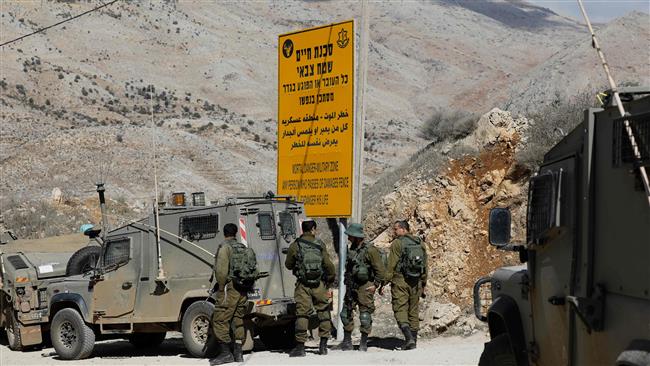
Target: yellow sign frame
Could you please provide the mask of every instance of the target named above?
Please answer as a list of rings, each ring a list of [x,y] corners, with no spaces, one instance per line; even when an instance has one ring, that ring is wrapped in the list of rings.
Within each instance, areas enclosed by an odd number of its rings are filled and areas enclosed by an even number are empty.
[[[353,182],[355,67],[354,19],[343,22],[292,32],[278,36],[278,131],[277,194],[294,196],[299,201],[304,201],[307,217],[347,217],[352,216]]]

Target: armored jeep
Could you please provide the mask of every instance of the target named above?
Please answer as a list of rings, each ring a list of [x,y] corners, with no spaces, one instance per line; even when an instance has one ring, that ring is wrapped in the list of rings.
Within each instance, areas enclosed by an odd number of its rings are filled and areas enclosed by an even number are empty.
[[[243,349],[252,349],[255,334],[269,347],[283,346],[291,340],[295,315],[295,304],[292,297],[295,283],[293,275],[284,266],[284,250],[300,233],[300,224],[305,218],[303,204],[288,197],[275,197],[271,194],[261,197],[238,197],[206,205],[204,195],[193,194],[192,204],[186,202],[184,194],[174,194],[171,204],[160,207],[157,215],[153,213],[144,219],[126,224],[105,234],[98,252],[99,258],[95,265],[79,274],[51,280],[39,297],[43,302],[20,315],[27,318],[38,312],[40,330],[49,331],[54,348],[62,359],[80,359],[90,355],[96,338],[127,338],[135,347],[152,347],[162,343],[167,331],[181,331],[188,354],[202,358],[212,351],[213,340],[209,336],[210,320],[213,310],[213,301],[208,291],[211,287],[210,279],[216,250],[223,237],[222,227],[227,223],[234,223],[239,226],[238,240],[254,249],[257,255],[259,271],[268,272],[268,277],[259,279],[249,297],[249,308],[245,320],[247,338]]]
[[[9,231],[5,231],[5,236],[0,242],[0,329],[5,328],[9,347],[14,350],[19,350],[24,347],[43,343],[43,337],[41,324],[48,321],[47,298],[46,289],[51,282],[66,276],[66,271],[70,271],[69,265],[82,269],[83,265],[79,259],[86,263],[93,258],[87,254],[89,250],[94,251],[99,250],[99,243],[81,234],[75,234],[39,239],[19,239]],[[85,269],[91,269],[88,265]]]
[[[650,365],[650,207],[637,167],[650,165],[650,88],[630,88],[622,90],[625,110],[629,112],[628,120],[641,156],[640,162],[633,152],[622,119],[612,99],[601,108],[586,110],[584,121],[546,154],[537,174],[530,180],[527,215],[526,245],[510,244],[510,212],[502,207],[490,211],[489,233],[490,243],[502,249],[518,251],[522,266],[499,268],[492,276],[479,279],[474,286],[474,304],[477,317],[488,323],[491,340],[486,344],[479,365]],[[491,304],[484,304],[481,294],[490,286]]]

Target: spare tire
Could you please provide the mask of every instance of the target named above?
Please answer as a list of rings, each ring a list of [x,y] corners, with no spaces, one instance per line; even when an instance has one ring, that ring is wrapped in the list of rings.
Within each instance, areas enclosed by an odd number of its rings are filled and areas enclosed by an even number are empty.
[[[94,246],[87,246],[80,249],[71,256],[67,264],[66,269],[66,276],[78,275],[89,271],[95,268],[100,257],[101,253],[101,247],[92,245]]]

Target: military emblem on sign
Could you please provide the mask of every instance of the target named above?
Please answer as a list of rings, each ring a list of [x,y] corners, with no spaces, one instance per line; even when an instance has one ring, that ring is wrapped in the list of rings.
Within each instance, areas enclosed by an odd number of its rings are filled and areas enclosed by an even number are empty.
[[[344,29],[340,29],[342,30],[338,33],[338,37],[337,44],[339,47],[340,48],[344,48],[348,45],[349,41],[349,39],[347,35],[347,31]]]
[[[292,56],[294,46],[292,41],[289,39],[287,39],[283,44],[282,51],[285,58],[288,58]]]

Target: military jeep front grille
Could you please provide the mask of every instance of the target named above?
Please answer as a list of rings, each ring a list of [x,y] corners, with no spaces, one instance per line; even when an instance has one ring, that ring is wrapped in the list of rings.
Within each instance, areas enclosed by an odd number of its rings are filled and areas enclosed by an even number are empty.
[[[22,258],[17,255],[11,255],[13,256],[8,256],[7,259],[10,263],[15,269],[23,269],[28,268],[27,264],[24,262]]]

